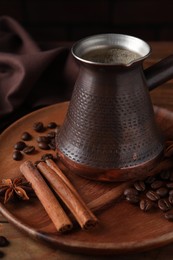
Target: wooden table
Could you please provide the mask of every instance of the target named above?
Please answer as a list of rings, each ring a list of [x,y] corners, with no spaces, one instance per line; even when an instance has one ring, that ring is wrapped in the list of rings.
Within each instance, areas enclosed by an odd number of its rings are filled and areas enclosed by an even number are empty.
[[[28,259],[46,259],[52,260],[56,259],[69,260],[76,259],[74,260],[83,259],[107,259],[108,256],[89,256],[78,254],[73,254],[49,247],[48,245],[42,244],[33,240],[26,235],[22,233],[9,223],[4,217],[0,216],[0,234],[5,236],[10,240],[10,245],[2,250],[6,253],[5,259],[19,259],[23,260]],[[167,108],[173,111],[173,79],[162,86],[156,89],[151,92],[151,96],[153,103],[162,107]],[[173,249],[173,244],[161,248],[142,253],[133,254],[129,255],[116,255],[116,259],[123,259],[121,260],[132,259],[138,260],[147,259],[173,259],[172,253]],[[173,42],[152,42],[151,45],[153,50],[151,55],[144,64],[147,66],[150,64],[154,63],[163,58],[173,53]],[[109,256],[109,260],[110,259],[115,259],[115,256]]]

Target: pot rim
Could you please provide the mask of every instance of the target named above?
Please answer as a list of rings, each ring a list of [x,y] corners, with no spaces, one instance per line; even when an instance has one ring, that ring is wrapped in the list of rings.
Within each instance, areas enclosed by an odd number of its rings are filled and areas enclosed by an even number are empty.
[[[71,51],[72,55],[79,61],[83,63],[97,65],[103,65],[110,66],[114,65],[129,66],[137,62],[142,61],[150,55],[151,51],[151,47],[148,43],[141,39],[130,35],[122,34],[111,33],[107,33],[105,34],[99,34],[87,37],[84,38],[78,41],[72,46]],[[128,50],[133,52],[139,55],[141,57],[137,58],[136,58],[131,61],[127,63],[115,62],[102,62],[92,61],[88,59],[83,58],[83,55],[93,50],[100,48],[106,48],[104,47],[117,48]]]

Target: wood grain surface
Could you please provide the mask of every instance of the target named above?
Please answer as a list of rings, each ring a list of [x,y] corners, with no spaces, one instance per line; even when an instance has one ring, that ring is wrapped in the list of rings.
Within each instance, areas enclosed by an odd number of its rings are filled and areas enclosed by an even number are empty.
[[[100,254],[105,254],[142,251],[167,244],[173,241],[173,223],[167,221],[159,211],[152,214],[148,214],[144,213],[132,205],[128,204],[125,200],[115,201],[111,201],[111,205],[108,197],[107,205],[101,205],[97,212],[97,216],[99,220],[99,225],[91,231],[83,231],[76,225],[74,230],[65,235],[59,235],[56,230],[41,204],[37,198],[28,202],[12,203],[4,205],[0,202],[0,212],[12,223],[21,230],[25,232],[32,237],[39,240],[44,241],[51,245],[55,245],[59,248],[72,252]],[[35,138],[41,134],[36,133],[32,128],[33,123],[41,120],[46,126],[50,121],[55,121],[59,124],[62,124],[65,115],[68,107],[68,103],[60,103],[37,111],[26,116],[16,122],[3,133],[0,138],[0,148],[1,152],[0,156],[1,164],[0,166],[1,178],[13,178],[20,175],[19,168],[21,161],[14,161],[12,158],[13,147],[16,142],[20,140],[21,134],[26,130],[32,134],[33,139],[27,143],[38,147]],[[113,189],[116,193],[115,187],[123,184],[109,183],[104,183],[92,181],[82,178],[70,172],[64,166],[63,170],[79,192],[84,201],[91,205],[93,201],[98,200]],[[165,137],[173,136],[173,113],[156,107],[155,112],[156,116],[156,120],[159,124]],[[37,148],[37,152],[32,155],[25,155],[22,161],[27,160],[35,161],[40,159],[44,151]]]
[[[98,229],[88,233],[84,233],[78,228],[67,236],[62,241],[62,237],[57,239],[54,228],[43,209],[36,200],[28,203],[28,205],[23,203],[17,206],[9,205],[5,207],[4,212],[7,218],[2,216],[0,218],[1,233],[6,236],[11,240],[11,245],[3,251],[7,254],[7,259],[40,259],[44,257],[51,259],[107,259],[107,256],[100,256],[106,253],[106,249],[109,254],[117,252],[116,259],[173,259],[171,253],[173,249],[173,245],[163,246],[168,243],[171,243],[173,238],[173,223],[166,221],[160,214],[156,212],[152,215],[141,212],[125,202],[118,202],[111,204],[107,208],[97,212],[97,216],[101,220]],[[26,116],[17,122],[3,133],[0,138],[0,163],[1,177],[12,177],[20,174],[17,170],[21,162],[14,162],[11,158],[11,152],[13,149],[13,145],[20,137],[21,131],[25,130],[30,128],[32,123],[39,118],[45,120],[45,123],[54,118],[61,124],[65,113],[64,104],[58,104],[58,112],[52,107],[35,112],[31,115]],[[78,177],[72,177],[71,173],[65,172],[73,183],[78,186],[81,195],[89,204],[96,197],[96,193],[98,198],[104,193],[112,189],[112,187],[103,188],[103,184],[95,183],[82,179],[83,184],[79,187],[78,185],[82,180]],[[154,104],[173,110],[173,96],[172,81],[171,81],[152,91],[151,97]],[[148,66],[169,54],[173,53],[173,43],[153,43],[153,54],[144,65]],[[168,136],[172,131],[172,122],[173,118],[172,113],[162,110],[156,112],[159,116],[159,124]],[[41,243],[30,238],[28,234],[34,238],[38,239],[37,234],[41,231],[47,232],[43,239],[48,238],[48,243]],[[52,248],[50,245],[49,237],[56,237],[56,248]],[[160,249],[154,249],[144,253],[137,253],[137,250],[150,249],[156,246]],[[12,225],[7,222],[8,217],[11,222],[15,217],[17,222]],[[135,253],[128,255],[123,254],[132,250]],[[21,232],[25,227],[29,229],[26,230],[27,235]],[[33,159],[33,156],[26,155],[25,159]],[[20,231],[14,227],[21,223]],[[93,256],[91,252],[102,254],[98,256]],[[34,160],[43,152],[38,152],[35,156]],[[47,116],[46,111],[51,110],[51,115]],[[109,259],[115,259],[115,256],[110,254]],[[67,250],[78,252],[71,254]],[[67,251],[59,250],[60,247]],[[11,220],[9,214],[12,213]],[[96,243],[101,249],[97,248]],[[87,249],[91,247],[91,251]],[[89,256],[85,256],[86,252]],[[95,191],[98,184],[97,191]]]

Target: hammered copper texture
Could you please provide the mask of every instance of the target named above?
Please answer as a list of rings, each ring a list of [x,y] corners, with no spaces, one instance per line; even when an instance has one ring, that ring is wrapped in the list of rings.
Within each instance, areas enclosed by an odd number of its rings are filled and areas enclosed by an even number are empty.
[[[64,123],[58,137],[58,149],[72,161],[89,166],[103,169],[120,168],[124,168],[136,165],[152,159],[162,151],[162,145],[160,141],[160,136],[158,135],[153,116],[153,110],[150,101],[146,95],[147,91],[143,88],[139,88],[135,91],[131,88],[120,91],[118,95],[116,90],[114,91],[114,95],[104,96],[88,93],[85,86],[76,84],[68,112]]]
[[[149,167],[153,167],[156,163],[156,158],[162,155],[163,149],[163,140],[154,118],[154,113],[149,93],[149,89],[157,86],[172,77],[172,58],[157,64],[156,69],[154,65],[147,70],[143,70],[143,61],[149,56],[151,49],[147,43],[140,39],[131,36],[119,34],[102,34],[88,37],[77,42],[72,48],[72,54],[80,66],[80,70],[75,85],[69,108],[65,120],[57,137],[56,143],[58,154],[67,167],[73,171],[89,178],[94,178],[99,179],[104,176],[107,179],[121,179],[117,175],[120,170],[126,172],[130,170],[138,173],[138,167],[145,167],[147,172]],[[162,72],[158,80],[157,71]],[[93,176],[99,172],[101,172],[97,178]]]

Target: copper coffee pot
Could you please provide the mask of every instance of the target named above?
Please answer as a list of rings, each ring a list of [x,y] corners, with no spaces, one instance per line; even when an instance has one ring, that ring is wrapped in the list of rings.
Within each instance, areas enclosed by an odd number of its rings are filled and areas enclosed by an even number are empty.
[[[155,122],[154,114],[149,92],[152,89],[173,77],[173,56],[169,56],[158,63],[145,70],[143,68],[143,61],[149,56],[151,49],[149,45],[142,40],[132,36],[117,34],[103,34],[89,37],[79,41],[72,48],[72,54],[79,63],[80,67],[80,71],[76,82],[71,100],[65,120],[57,137],[57,148],[60,158],[69,169],[73,172],[90,179],[110,181],[122,181],[146,176],[151,168],[153,168],[160,158],[163,150],[163,139]]]

